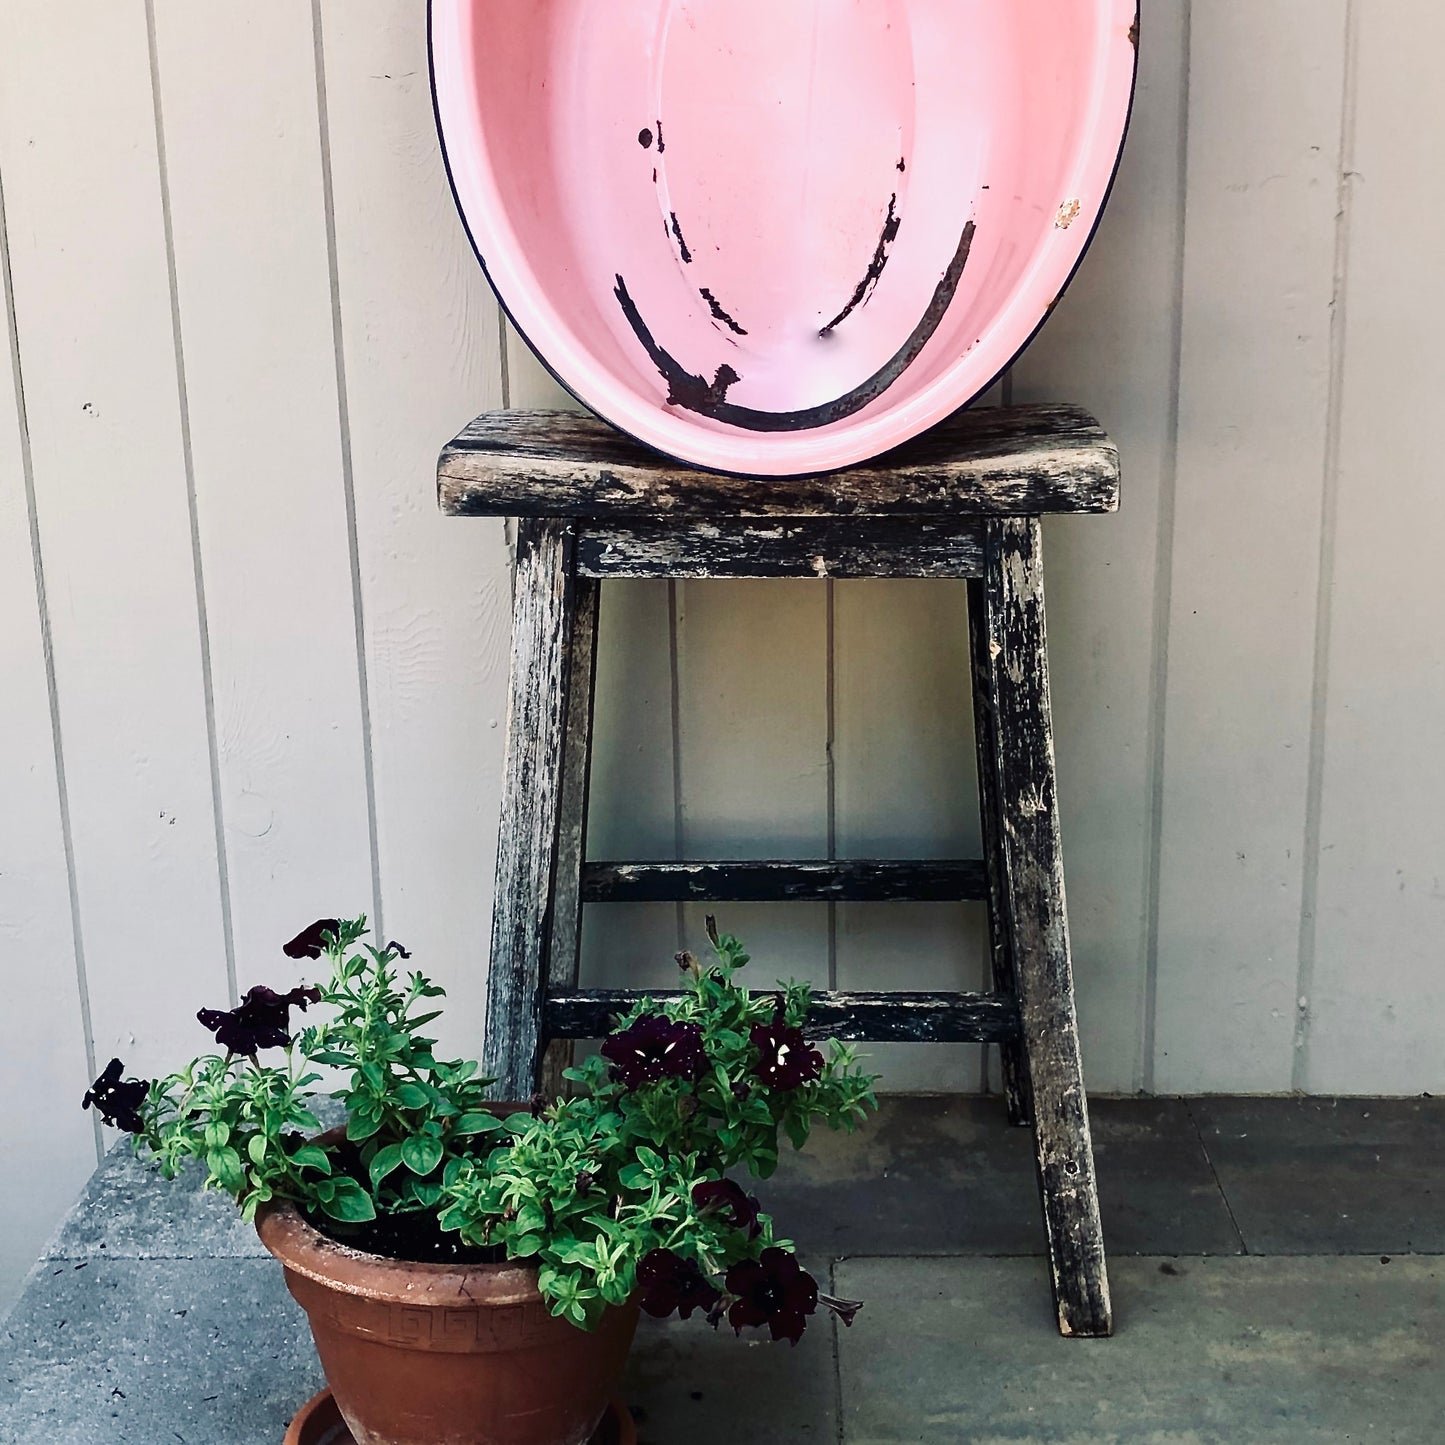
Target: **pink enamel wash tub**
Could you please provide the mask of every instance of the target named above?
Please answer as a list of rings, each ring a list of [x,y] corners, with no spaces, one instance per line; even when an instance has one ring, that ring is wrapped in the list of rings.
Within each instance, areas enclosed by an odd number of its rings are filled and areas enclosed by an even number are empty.
[[[431,0],[431,54],[437,117],[456,198],[474,245],[507,312],[549,370],[590,409],[653,448],[699,466],[749,475],[808,475],[867,460],[922,432],[983,392],[1030,339],[1076,269],[1107,199],[1128,119],[1136,70],[1137,0]]]

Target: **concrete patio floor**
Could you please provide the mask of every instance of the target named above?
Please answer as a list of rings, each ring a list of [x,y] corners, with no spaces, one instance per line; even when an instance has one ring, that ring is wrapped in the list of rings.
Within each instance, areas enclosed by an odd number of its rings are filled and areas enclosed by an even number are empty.
[[[851,1331],[819,1319],[797,1349],[715,1334],[697,1322],[642,1326],[626,1386],[646,1445],[771,1445],[775,1442],[1066,1442],[1070,1445],[1234,1445],[1238,1442],[1441,1442],[1445,1428],[1445,1100],[1094,1100],[1095,1140],[1118,1329],[1112,1341],[1063,1341],[1053,1323],[1027,1132],[1006,1128],[996,1099],[895,1098],[861,1136],[821,1138],[758,1193],[833,1292],[868,1302]],[[48,1248],[0,1335],[0,1442],[276,1445],[293,1410],[322,1382],[302,1317],[286,1295],[279,1271],[219,1197],[161,1183],[121,1151],[111,1156]]]

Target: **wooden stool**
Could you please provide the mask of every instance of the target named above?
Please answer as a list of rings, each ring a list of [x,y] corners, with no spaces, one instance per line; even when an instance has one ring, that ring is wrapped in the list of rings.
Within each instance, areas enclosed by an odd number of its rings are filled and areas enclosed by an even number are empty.
[[[546,1041],[601,1037],[637,993],[577,988],[581,904],[612,901],[979,900],[988,903],[994,992],[982,994],[923,992],[818,993],[810,1028],[844,1040],[994,1042],[1000,1046],[1010,1120],[1032,1124],[1059,1326],[1064,1335],[1108,1335],[1111,1313],[1073,994],[1051,731],[1039,515],[1115,510],[1118,497],[1118,452],[1091,417],[1074,407],[1040,406],[969,412],[872,464],[816,479],[746,479],[701,472],[656,456],[592,417],[563,412],[495,412],[482,415],[441,453],[438,492],[445,513],[519,518],[510,710],[483,1066],[502,1098],[527,1098],[538,1086]],[[984,859],[949,861],[587,862],[584,851],[599,583],[606,577],[967,577]]]

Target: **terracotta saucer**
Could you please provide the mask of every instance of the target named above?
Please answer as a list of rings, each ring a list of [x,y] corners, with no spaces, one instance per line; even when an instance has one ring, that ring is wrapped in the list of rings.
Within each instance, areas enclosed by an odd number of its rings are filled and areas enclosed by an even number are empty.
[[[325,1389],[310,1399],[294,1417],[285,1437],[284,1445],[355,1445],[354,1437],[344,1423],[329,1389]],[[637,1445],[636,1429],[629,1411],[619,1399],[612,1399],[603,1420],[592,1440],[592,1445]]]

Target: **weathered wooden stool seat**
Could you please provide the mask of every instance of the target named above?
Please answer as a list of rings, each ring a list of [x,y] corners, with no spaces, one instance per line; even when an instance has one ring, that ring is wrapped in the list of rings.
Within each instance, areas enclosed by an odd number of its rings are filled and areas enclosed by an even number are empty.
[[[757,479],[705,473],[652,454],[597,419],[565,411],[484,413],[441,452],[440,505],[451,515],[519,518],[510,714],[483,1065],[502,1098],[526,1097],[537,1087],[547,1041],[599,1037],[638,994],[577,987],[581,906],[611,901],[978,900],[989,905],[993,992],[820,992],[811,1025],[818,1034],[853,1040],[997,1042],[1012,1121],[1032,1124],[1060,1330],[1067,1335],[1109,1334],[1111,1314],[1079,1050],[1066,917],[1050,716],[1039,516],[1113,510],[1118,504],[1118,452],[1093,418],[1075,407],[1038,406],[969,412],[869,465],[813,479]],[[967,577],[984,859],[949,860],[591,861],[584,854],[599,586],[604,577],[909,577]]]

